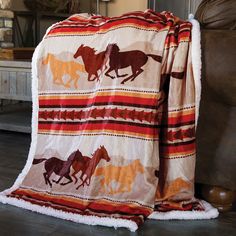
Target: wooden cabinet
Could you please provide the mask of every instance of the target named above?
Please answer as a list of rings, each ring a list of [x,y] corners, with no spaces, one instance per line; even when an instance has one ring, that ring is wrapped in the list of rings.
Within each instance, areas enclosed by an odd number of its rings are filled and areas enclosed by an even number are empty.
[[[10,99],[24,101],[31,101],[31,63],[29,62],[17,61],[9,61],[4,60],[0,61],[0,99]]]
[[[30,133],[31,107],[31,62],[21,61],[3,61],[3,59],[0,63],[0,99],[1,103],[0,116],[0,130],[6,130]],[[4,100],[10,100],[21,101],[19,102],[15,102],[6,106],[2,105]]]
[[[154,9],[157,11],[164,11],[164,10],[173,12],[175,15],[183,19],[187,19],[189,14],[192,13],[194,14],[195,13],[197,8],[202,0],[157,0],[149,0],[148,3],[149,4],[149,8]]]

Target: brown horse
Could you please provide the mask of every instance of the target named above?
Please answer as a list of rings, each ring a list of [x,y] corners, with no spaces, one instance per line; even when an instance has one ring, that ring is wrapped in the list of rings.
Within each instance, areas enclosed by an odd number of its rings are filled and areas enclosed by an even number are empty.
[[[108,163],[110,160],[110,158],[104,146],[100,146],[92,155],[92,158],[86,157],[85,158],[86,160],[84,165],[80,165],[76,166],[77,165],[71,166],[74,168],[78,167],[78,169],[75,169],[76,174],[77,173],[81,170],[82,170],[82,174],[81,174],[80,178],[82,181],[82,183],[75,189],[78,189],[85,184],[88,186],[90,185],[91,178],[99,162],[103,159],[107,161]],[[72,176],[76,176],[74,174],[74,172]],[[85,178],[83,177],[86,176]]]
[[[57,181],[53,180],[56,184],[60,184],[59,183],[63,177],[67,178],[69,181],[65,183],[61,183],[61,185],[65,185],[70,183],[73,182],[73,181],[70,175],[70,168],[74,161],[78,159],[82,156],[81,152],[78,150],[70,154],[66,162],[55,157],[52,157],[48,159],[44,158],[38,159],[34,159],[33,162],[34,165],[42,162],[45,161],[44,165],[46,172],[43,173],[46,185],[49,184],[51,188],[52,186],[52,184],[50,180],[50,176],[54,173],[60,177]]]
[[[107,59],[106,55],[106,51],[103,51],[97,54],[94,54],[97,52],[93,49],[95,48],[90,48],[89,46],[85,46],[82,44],[77,50],[74,56],[75,59],[81,56],[84,63],[85,69],[88,74],[88,81],[94,81],[96,78],[98,82],[99,81],[99,77],[98,72],[100,70],[102,74],[102,72],[105,68],[106,70],[106,63]],[[93,74],[95,76],[92,80],[91,78]]]
[[[81,155],[81,157],[74,161],[72,165],[72,167],[74,171],[72,175],[70,176],[73,177],[74,177],[75,181],[75,185],[78,181],[78,178],[76,176],[79,171],[81,171],[82,172],[79,178],[80,178],[82,182],[83,180],[82,175],[85,171],[89,164],[90,159],[91,159],[90,157]]]
[[[157,55],[151,54],[146,54],[143,52],[139,50],[135,50],[120,52],[120,49],[117,44],[108,44],[108,45],[105,51],[109,54],[109,66],[110,68],[106,71],[105,75],[113,79],[116,77],[110,75],[109,73],[114,70],[116,74],[117,77],[123,77],[127,76],[127,74],[119,75],[118,73],[118,69],[121,69],[126,68],[130,66],[132,71],[132,75],[124,79],[121,83],[122,84],[129,80],[133,81],[137,76],[143,72],[142,66],[143,66],[147,63],[148,59],[148,57],[152,57],[157,62],[161,63],[162,59],[162,57]]]

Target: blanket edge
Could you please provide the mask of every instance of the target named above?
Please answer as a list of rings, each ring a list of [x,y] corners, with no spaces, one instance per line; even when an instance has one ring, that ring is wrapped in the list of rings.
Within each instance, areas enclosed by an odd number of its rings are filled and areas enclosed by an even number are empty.
[[[201,38],[200,25],[198,21],[196,20],[192,14],[189,15],[189,20],[192,25],[192,48],[191,53],[192,59],[192,63],[195,87],[195,102],[196,106],[195,121],[195,128],[197,128],[198,121],[199,115],[199,111],[201,96],[201,72],[202,68],[201,55]]]
[[[167,212],[160,212],[156,211],[151,214],[148,218],[150,219],[161,220],[195,220],[212,219],[217,218],[219,214],[218,210],[216,208],[212,207],[212,205],[207,202],[203,200],[200,200],[200,201],[203,206],[205,210],[203,211],[180,211],[174,210]]]
[[[134,221],[123,219],[116,219],[111,217],[107,217],[89,216],[71,213],[66,212],[59,210],[54,209],[50,207],[40,206],[24,201],[24,200],[8,197],[0,194],[0,202],[4,204],[8,204],[32,211],[33,212],[39,213],[58,218],[71,221],[76,223],[80,223],[90,225],[97,225],[104,226],[113,227],[116,229],[121,227],[126,228],[128,228],[131,232],[135,232],[138,228],[138,226]]]

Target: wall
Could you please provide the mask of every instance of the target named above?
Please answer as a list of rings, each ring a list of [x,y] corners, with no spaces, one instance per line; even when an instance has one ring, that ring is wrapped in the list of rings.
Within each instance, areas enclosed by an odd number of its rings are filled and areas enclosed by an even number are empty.
[[[202,1],[203,0],[193,0],[192,3],[193,14],[194,13],[195,13],[198,7]]]
[[[198,6],[202,0],[155,0],[155,3],[157,4],[151,4],[155,6],[156,11],[170,11],[174,13],[177,16],[183,19],[187,19],[190,13],[195,13]]]
[[[108,8],[108,15],[111,16],[117,16],[124,13],[131,11],[140,10],[146,10],[147,8],[147,0],[113,0],[109,3]]]
[[[23,0],[12,0],[12,10],[18,10],[16,11],[26,10],[26,7],[24,5]]]

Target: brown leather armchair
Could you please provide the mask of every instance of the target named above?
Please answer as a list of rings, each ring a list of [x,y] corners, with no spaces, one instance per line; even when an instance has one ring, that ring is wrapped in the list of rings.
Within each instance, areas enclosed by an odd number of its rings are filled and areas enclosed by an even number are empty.
[[[196,14],[196,17],[199,21],[201,25],[202,49],[202,93],[200,107],[199,125],[197,131],[198,148],[196,168],[196,182],[203,184],[202,191],[203,197],[221,210],[229,210],[234,200],[234,195],[236,188],[236,0],[204,0],[200,5]]]

